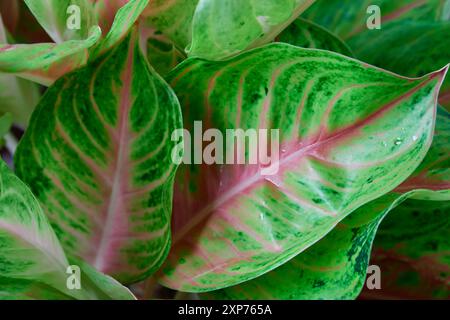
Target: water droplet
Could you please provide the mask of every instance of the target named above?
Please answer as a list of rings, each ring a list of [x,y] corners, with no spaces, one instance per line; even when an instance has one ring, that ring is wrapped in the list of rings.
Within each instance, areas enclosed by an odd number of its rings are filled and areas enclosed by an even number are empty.
[[[412,140],[415,141],[417,140],[417,136],[413,135],[415,136],[412,136]]]
[[[401,138],[396,138],[396,140],[394,142],[395,145],[400,145],[403,141],[403,139]]]
[[[387,147],[387,143],[384,141],[383,140],[382,145],[385,147]]]
[[[286,152],[286,149],[281,149],[281,152],[284,153]]]

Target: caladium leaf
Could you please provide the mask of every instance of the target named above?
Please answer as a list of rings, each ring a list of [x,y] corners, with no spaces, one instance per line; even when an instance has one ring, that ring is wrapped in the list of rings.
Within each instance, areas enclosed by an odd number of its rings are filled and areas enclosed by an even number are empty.
[[[342,219],[357,208],[389,191],[407,178],[423,159],[431,142],[437,94],[447,68],[418,79],[410,79],[399,77],[338,54],[322,50],[303,49],[289,45],[277,43],[247,52],[224,62],[210,62],[198,59],[188,59],[167,76],[183,107],[185,128],[193,133],[194,120],[203,121],[203,129],[216,128],[224,133],[226,129],[280,129],[280,155],[278,161],[274,150],[271,167],[279,169],[274,175],[261,174],[262,164],[246,165],[183,165],[177,176],[174,201],[174,245],[160,275],[162,283],[169,287],[185,291],[206,291],[233,285],[256,277],[277,267],[307,248],[325,235]],[[229,143],[224,150],[229,154],[235,146]]]
[[[323,26],[337,35],[344,40],[351,38],[368,29],[367,24],[369,17],[374,14],[374,10],[368,10],[370,6],[377,6],[380,10],[381,29],[376,29],[372,30],[372,35],[379,33],[384,33],[383,28],[393,21],[444,21],[450,19],[449,0],[429,0],[423,1],[401,0],[392,1],[390,0],[318,0],[301,16],[307,19],[313,21]]]
[[[93,60],[98,56],[111,48],[124,38],[147,4],[149,0],[131,0],[117,12],[112,28],[99,43],[102,31],[98,26],[93,26],[90,30],[89,37],[84,40],[69,40],[59,44],[49,43],[26,45],[0,45],[0,72],[14,73],[19,76],[29,79],[47,86],[52,84],[56,79],[73,70],[86,64],[89,60]],[[48,3],[45,1],[36,3]]]
[[[400,298],[407,299],[448,299],[450,292],[450,286],[448,280],[450,276],[450,243],[448,235],[450,227],[450,201],[443,202],[408,200],[393,211],[381,224],[375,240],[371,263],[379,266],[382,271],[381,284],[381,290],[364,290],[361,296],[365,298],[392,299]]]
[[[434,70],[450,61],[450,52],[448,49],[450,45],[450,21],[440,21],[436,22],[399,21],[388,24],[381,29],[380,32],[374,33],[369,30],[362,33],[350,40],[349,44],[353,49],[357,58],[364,61],[397,73],[408,76],[420,76]],[[447,78],[443,85],[440,94],[439,103],[450,110],[450,82]],[[414,52],[414,54],[407,54],[407,52]]]
[[[14,73],[19,76],[47,85],[51,84],[53,81],[67,72],[77,68],[87,62],[88,54],[88,48],[95,44],[99,40],[101,35],[101,31],[99,27],[93,27],[90,36],[84,40],[72,40],[59,44],[52,43],[32,44],[20,44],[14,45],[0,44],[0,72]]]
[[[0,160],[0,247],[5,250],[0,250],[0,299],[30,298],[35,299],[55,298],[78,299],[133,299],[132,293],[110,277],[103,275],[81,262],[77,263],[82,270],[80,275],[81,289],[72,291],[67,284],[69,263],[48,221],[31,192],[8,168],[4,162]]]
[[[59,44],[69,40],[83,40],[89,37],[91,28],[97,25],[97,21],[92,4],[87,0],[23,0],[27,5],[40,24],[46,31],[55,43]]]
[[[240,0],[207,0],[171,1],[160,0],[151,2],[144,12],[144,16],[148,16],[148,23],[171,39],[182,49],[186,48],[186,52],[191,56],[215,60],[219,60],[236,54],[246,49],[256,47],[272,41],[277,35],[314,2],[314,0],[287,0],[283,1],[269,0],[264,1]]]
[[[327,30],[320,26],[304,19],[298,18],[285,30],[276,38],[276,41],[287,43],[297,46],[307,48],[314,48],[327,50],[339,53],[351,57],[353,56],[353,54],[348,46],[336,36]]]
[[[401,234],[406,230],[421,230],[420,235],[426,235],[430,239],[435,238],[434,232],[429,232],[431,225],[422,219],[418,220],[410,216],[398,215],[397,211],[404,211],[406,205],[400,204],[408,198],[450,199],[448,195],[450,188],[448,176],[450,171],[449,154],[443,147],[448,148],[448,143],[450,136],[450,115],[440,108],[438,112],[436,129],[432,145],[423,162],[403,184],[409,188],[399,188],[361,207],[344,219],[328,234],[316,244],[276,269],[262,276],[239,285],[203,294],[201,298],[228,299],[354,299],[358,296],[363,286],[371,252],[372,243],[376,234],[381,234],[379,238],[384,239],[383,225],[391,226],[390,221],[396,221],[393,225],[402,227],[402,232],[389,232],[390,237]],[[393,263],[393,268],[386,263],[381,263],[382,279],[390,279],[388,284],[393,285],[393,279],[386,275],[386,269],[393,270],[397,269],[398,263]],[[444,231],[446,227],[448,233],[448,213],[444,222],[443,217],[445,209],[438,220],[444,224],[438,229]],[[383,254],[375,255],[372,261],[379,266],[378,257],[383,261],[387,257]],[[380,223],[389,212],[388,222],[382,224],[381,231],[377,232]],[[437,203],[430,208],[446,207],[447,206]],[[415,221],[413,226],[405,226],[407,221]],[[443,239],[444,233],[438,232],[437,239]],[[370,296],[371,291],[367,290],[365,294]],[[383,296],[383,291],[374,294]],[[424,177],[418,181],[417,176]],[[426,211],[431,214],[432,209]],[[442,183],[447,183],[446,188]],[[425,226],[425,232],[421,226]],[[382,251],[378,248],[376,252]],[[406,234],[403,240],[407,239]]]
[[[171,152],[175,145],[170,139],[171,132],[182,126],[180,108],[176,97],[171,89],[149,66],[139,49],[136,28],[115,47],[86,66],[63,77],[50,87],[40,102],[30,121],[30,125],[19,145],[15,160],[18,175],[31,187],[49,218],[67,254],[72,257],[80,257],[102,272],[110,274],[124,283],[137,281],[146,277],[159,267],[169,249],[172,188],[176,166],[171,159]]]

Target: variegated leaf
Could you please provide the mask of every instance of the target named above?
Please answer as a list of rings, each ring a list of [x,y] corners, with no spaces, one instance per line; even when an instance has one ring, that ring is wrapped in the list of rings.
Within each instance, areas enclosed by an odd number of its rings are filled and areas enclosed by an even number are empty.
[[[403,184],[395,190],[359,208],[342,221],[328,234],[316,244],[276,269],[260,277],[236,286],[203,294],[201,298],[228,299],[356,299],[363,287],[374,237],[378,234],[378,242],[390,242],[390,247],[394,247],[390,252],[403,250],[404,246],[394,241],[401,238],[409,248],[408,262],[415,266],[412,256],[420,250],[414,250],[413,245],[418,242],[408,234],[415,233],[429,240],[436,239],[439,243],[439,249],[445,251],[445,235],[448,230],[449,217],[446,203],[419,202],[405,199],[412,198],[444,199],[450,200],[448,193],[450,188],[448,175],[450,171],[449,154],[446,149],[450,138],[450,114],[440,108],[438,112],[436,129],[432,145],[423,162]],[[385,290],[386,286],[393,287],[396,279],[397,266],[402,264],[402,256],[397,256],[398,261],[387,258],[388,253],[378,247],[372,259],[372,263],[381,267],[382,290],[365,290],[363,297],[382,297],[391,294],[391,289]],[[426,274],[433,275],[439,284],[439,294],[442,294],[443,280],[448,273],[449,267],[444,265],[446,253],[438,253],[436,246],[435,252],[442,257],[441,262],[433,264],[433,270],[425,273],[423,281],[428,281]],[[420,219],[402,214],[409,205],[414,203],[419,207],[431,206],[432,209],[424,210]],[[381,223],[381,229],[378,233],[380,223],[389,212],[388,221]],[[429,231],[439,223],[438,232]],[[446,271],[445,275],[438,275],[437,270]],[[433,219],[427,220],[426,213],[433,215]],[[436,286],[427,285],[431,288],[436,289]],[[396,232],[401,225],[402,231]],[[432,213],[436,208],[440,212]],[[397,287],[397,292],[401,291],[401,287]],[[406,229],[410,233],[404,235]],[[421,250],[427,246],[422,244]],[[387,237],[386,229],[390,230]],[[410,206],[409,212],[414,208]]]
[[[186,49],[187,53],[192,56],[215,60],[219,60],[236,54],[246,49],[257,47],[271,41],[286,27],[314,2],[314,0],[285,0],[281,1],[273,0],[260,1],[246,0],[191,0],[185,1],[175,0],[171,1],[161,0],[151,1],[144,13],[148,24],[166,35],[182,49]]]
[[[19,145],[15,159],[18,174],[31,188],[40,201],[68,255],[72,257],[81,257],[99,270],[109,274],[126,283],[137,281],[146,277],[158,268],[166,256],[170,242],[170,223],[173,179],[176,168],[171,159],[171,153],[174,143],[170,141],[171,132],[181,126],[181,115],[177,98],[165,82],[152,70],[139,50],[136,28],[117,46],[84,67],[63,77],[52,86],[41,100],[31,120],[30,125]]]
[[[77,290],[71,290],[67,284],[69,263],[48,221],[31,192],[7,167],[4,162],[0,160],[0,249],[0,299],[133,299],[133,295],[124,287],[111,278],[101,274],[82,262],[76,262],[81,269],[80,279],[81,288]]]
[[[304,49],[284,44],[272,44],[240,55],[224,62],[210,62],[198,59],[189,59],[176,68],[168,77],[182,104],[185,128],[193,132],[193,121],[203,121],[203,129],[216,128],[225,134],[225,129],[280,129],[280,160],[273,160],[270,168],[280,168],[274,175],[261,174],[262,164],[246,165],[183,165],[177,176],[174,205],[174,246],[160,274],[162,284],[182,291],[206,291],[230,286],[259,276],[275,268],[306,249],[328,233],[346,215],[368,202],[390,191],[407,178],[423,159],[431,143],[438,91],[447,68],[418,79],[403,78],[334,53],[322,50]],[[225,153],[231,152],[232,144],[227,146]],[[254,151],[248,149],[247,160]]]

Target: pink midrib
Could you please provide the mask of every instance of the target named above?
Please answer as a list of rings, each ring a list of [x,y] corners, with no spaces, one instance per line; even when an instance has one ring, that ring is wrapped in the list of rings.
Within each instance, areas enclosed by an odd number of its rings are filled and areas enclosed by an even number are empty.
[[[391,102],[387,104],[371,115],[359,122],[334,133],[330,134],[321,141],[316,141],[293,152],[286,152],[284,157],[281,157],[279,163],[279,176],[282,169],[283,165],[288,163],[295,159],[301,158],[309,154],[323,146],[328,144],[340,138],[347,136],[365,125],[378,118],[402,101],[418,91],[436,77],[441,76],[441,81],[447,70],[445,69],[430,76],[430,78],[424,81],[414,88]],[[181,228],[179,232],[174,235],[173,244],[175,244],[179,241],[206,218],[213,211],[252,186],[256,186],[258,182],[263,181],[265,179],[259,172],[243,182],[239,182],[232,188],[222,196],[216,199],[199,211],[193,214],[193,217],[188,224]],[[316,139],[312,139],[309,141],[313,141]]]
[[[131,83],[133,60],[134,43],[135,39],[130,40],[129,49],[125,71],[123,75],[123,87],[120,93],[121,98],[119,108],[118,126],[119,130],[117,135],[118,139],[118,146],[116,150],[115,159],[117,159],[115,163],[112,188],[106,208],[106,217],[104,227],[101,234],[98,247],[94,260],[94,265],[98,270],[103,271],[112,265],[109,260],[111,253],[115,254],[118,253],[114,250],[114,245],[111,241],[115,238],[118,224],[127,223],[123,221],[124,217],[119,214],[127,212],[124,207],[125,200],[123,196],[127,185],[127,178],[123,176],[128,166],[128,142],[129,138],[128,123],[128,116],[131,106]]]

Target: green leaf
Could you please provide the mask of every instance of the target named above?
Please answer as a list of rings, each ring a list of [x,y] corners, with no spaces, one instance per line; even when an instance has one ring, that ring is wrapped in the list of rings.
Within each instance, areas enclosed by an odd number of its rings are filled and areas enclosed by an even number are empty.
[[[81,270],[81,290],[70,290],[67,285],[68,274],[66,273],[69,263],[48,221],[30,190],[11,172],[4,162],[0,160],[0,249],[0,299],[108,299],[133,299],[132,294],[124,287],[111,278],[94,271],[84,263],[79,263]]]
[[[83,40],[89,37],[91,28],[97,25],[97,22],[92,4],[87,0],[24,0],[27,5],[40,24],[46,31],[55,43],[59,44],[69,40]],[[79,26],[73,25],[72,27],[73,18],[79,18]],[[72,11],[71,8],[78,8],[79,11]]]
[[[115,47],[86,66],[63,77],[49,88],[34,112],[28,128],[17,149],[15,160],[18,175],[30,186],[49,218],[68,256],[82,258],[100,271],[111,275],[123,283],[135,282],[145,278],[156,270],[165,258],[170,244],[170,223],[173,181],[177,165],[172,162],[171,152],[175,145],[170,139],[172,131],[182,126],[180,107],[177,99],[172,90],[150,67],[139,49],[136,28]]]
[[[111,28],[106,36],[94,50],[92,54],[94,58],[105,52],[113,47],[124,38],[135,23],[149,2],[149,0],[130,0],[129,2],[118,10]]]
[[[223,62],[213,62],[190,58],[167,76],[183,107],[184,125],[192,134],[194,121],[203,121],[203,129],[216,128],[225,136],[225,129],[279,129],[280,141],[279,160],[273,159],[271,168],[279,168],[273,176],[261,172],[263,164],[231,165],[183,165],[178,173],[174,201],[174,245],[160,275],[163,285],[184,291],[206,291],[230,286],[256,277],[277,267],[306,249],[325,235],[343,218],[362,205],[390,191],[407,178],[423,159],[431,143],[436,104],[435,97],[447,69],[416,79],[403,78],[329,51],[306,49],[278,43],[253,50]],[[236,147],[228,142],[224,153],[228,153]],[[255,150],[247,150],[246,160]]]
[[[141,31],[141,40],[143,49],[147,54],[147,58],[150,63],[160,75],[165,76],[176,66],[186,58],[183,52],[177,49],[170,39],[153,29],[143,28]]]
[[[18,76],[26,78],[45,85],[49,85],[58,78],[67,72],[77,68],[83,65],[87,62],[88,54],[88,49],[92,46],[100,39],[101,31],[99,27],[93,27],[89,37],[84,40],[70,40],[59,44],[51,43],[29,44],[20,44],[14,45],[0,44],[0,72],[14,73]]]
[[[448,146],[450,135],[450,115],[442,109],[438,109],[437,125],[431,148],[422,163],[402,185],[391,192],[359,208],[342,221],[328,234],[316,244],[276,269],[260,277],[236,286],[203,294],[201,298],[226,299],[356,299],[364,285],[373,240],[376,233],[378,242],[390,242],[393,248],[399,235],[407,244],[410,238],[410,253],[414,252],[413,243],[418,244],[410,233],[417,233],[428,239],[436,239],[440,243],[444,242],[444,231],[448,229],[448,215],[444,208],[448,206],[444,203],[423,203],[406,199],[415,197],[432,199],[449,200],[450,185],[448,185],[450,169]],[[400,214],[409,203],[416,203],[418,208],[431,205],[432,209],[424,210],[431,214],[432,210],[438,209],[437,220],[441,224],[436,235],[432,230],[436,225],[427,221],[429,217],[424,214],[422,219]],[[389,284],[382,283],[383,291],[374,293],[382,298],[387,285],[394,286],[394,280],[387,274],[397,272],[398,263],[390,263],[381,249],[376,249],[380,254],[375,256],[373,264],[381,266],[383,280],[388,278]],[[388,221],[381,224],[381,230],[377,232],[381,221],[389,213]],[[391,228],[387,238],[385,228]],[[400,244],[396,247],[403,251],[404,246]],[[414,263],[410,254],[409,262]],[[367,290],[367,295],[372,295],[371,291]],[[406,200],[405,205],[400,204]],[[439,270],[443,269],[437,264]]]
[[[161,0],[151,2],[149,6],[144,12],[150,26],[154,27],[172,40],[182,49],[186,48],[186,52],[191,56],[215,60],[219,60],[236,54],[244,50],[262,45],[271,41],[286,27],[314,2],[314,0],[286,0],[282,1],[272,0],[257,1],[249,0],[225,0],[221,1],[211,0],[168,1]]]
[[[373,34],[384,33],[383,28],[393,21],[444,21],[450,19],[449,0],[431,0],[423,1],[401,0],[361,0],[357,1],[351,0],[317,0],[301,17],[310,20],[319,24],[336,34],[344,40],[351,38],[362,32],[367,32],[367,21],[373,12],[367,12],[369,6],[375,5],[380,8],[381,18],[381,29],[370,30]]]
[[[353,49],[357,58],[361,60],[400,74],[413,77],[417,76],[421,76],[445,65],[450,61],[450,41],[449,37],[450,31],[450,21],[427,22],[407,21],[398,21],[383,26],[380,32],[375,33],[368,30],[351,39],[348,43]],[[447,78],[442,87],[439,100],[440,104],[450,110],[450,82]]]
[[[348,46],[336,36],[327,30],[320,26],[304,19],[298,18],[285,30],[276,38],[276,41],[282,42],[305,48],[310,48],[323,49],[339,53],[353,58],[353,54]]]
[[[448,233],[450,226],[450,201],[443,202],[411,200],[407,201],[395,209],[381,224],[375,240],[371,263],[379,265],[382,271],[381,290],[365,291],[361,294],[367,298],[390,299],[398,297],[409,299],[448,299],[450,292],[448,280],[450,276],[450,244]]]
[[[406,193],[410,191],[421,189],[423,192],[410,195],[414,199],[440,201],[450,201],[450,113],[439,106],[437,115],[435,131],[431,147],[424,160],[409,178],[393,190],[398,193]]]

